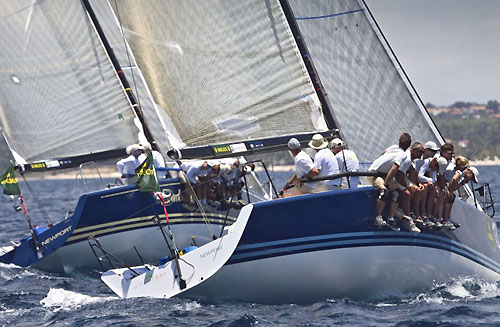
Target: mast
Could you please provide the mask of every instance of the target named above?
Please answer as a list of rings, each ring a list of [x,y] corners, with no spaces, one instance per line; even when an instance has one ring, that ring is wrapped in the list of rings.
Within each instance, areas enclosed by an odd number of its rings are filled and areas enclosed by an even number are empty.
[[[117,74],[137,116],[143,128],[144,134],[147,140],[151,145],[153,149],[159,151],[158,146],[154,140],[146,122],[143,114],[139,104],[136,99],[133,93],[129,83],[120,65],[116,56],[105,35],[103,30],[98,21],[94,11],[88,0],[81,0],[83,5],[87,12],[91,22],[93,25],[114,67]]]
[[[288,0],[279,0],[284,13],[304,63],[322,107],[323,114],[325,118],[328,128],[337,132],[340,136],[345,141],[344,137],[339,127],[338,121],[334,115],[332,106],[327,94],[322,84],[318,74],[303,38]]]

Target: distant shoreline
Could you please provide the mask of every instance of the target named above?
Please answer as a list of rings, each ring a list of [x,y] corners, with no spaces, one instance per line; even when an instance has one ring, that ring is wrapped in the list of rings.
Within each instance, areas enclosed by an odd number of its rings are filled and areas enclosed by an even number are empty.
[[[39,172],[26,175],[27,180],[37,180],[41,179],[50,180],[71,179],[75,179],[76,171],[72,171],[70,172],[58,172],[54,174],[49,172],[45,173],[41,173]],[[493,159],[475,160],[471,160],[470,163],[473,166],[500,166],[500,158],[496,157]],[[99,170],[103,178],[109,178],[116,179],[120,176],[114,167],[100,167]],[[275,166],[268,166],[268,172],[293,172],[295,169],[294,165],[277,165]],[[256,169],[257,173],[264,170],[262,168],[257,166]],[[95,176],[89,176],[87,177],[99,178],[96,174]]]
[[[493,159],[487,158],[488,159],[478,160],[471,160],[470,163],[473,166],[496,166],[500,165],[500,158],[499,158],[495,156]]]

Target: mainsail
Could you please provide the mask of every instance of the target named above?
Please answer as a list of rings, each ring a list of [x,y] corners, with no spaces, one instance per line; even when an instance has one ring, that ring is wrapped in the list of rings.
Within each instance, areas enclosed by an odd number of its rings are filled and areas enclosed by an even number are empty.
[[[139,130],[134,123],[135,114],[113,67],[87,14],[80,1],[53,0],[47,1],[15,0],[1,0],[0,31],[0,125],[18,163],[94,154],[121,149],[132,143],[137,142]],[[54,165],[60,164],[55,160]]]
[[[227,1],[223,0],[202,2],[193,0],[156,2],[132,0],[111,1],[120,21],[137,63],[144,75],[155,101],[171,119],[183,142],[189,146],[196,146],[299,133],[327,130],[319,101],[303,63],[279,2],[275,0]]]
[[[441,143],[442,139],[422,104],[416,96],[388,48],[375,26],[365,5],[357,0],[326,1],[322,0],[288,0],[322,82],[328,94],[343,133],[348,143],[362,161],[371,161],[378,157],[382,149],[397,142],[398,133],[409,132],[415,140],[424,142],[430,140]]]

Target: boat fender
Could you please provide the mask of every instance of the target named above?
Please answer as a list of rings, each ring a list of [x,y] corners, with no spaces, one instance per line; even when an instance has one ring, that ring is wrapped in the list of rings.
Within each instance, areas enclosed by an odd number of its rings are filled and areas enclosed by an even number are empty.
[[[181,251],[184,255],[185,254],[194,250],[198,248],[197,246],[189,246],[185,248]]]
[[[167,263],[173,259],[171,257],[167,255],[168,256],[162,257],[159,261],[159,265],[163,265]]]

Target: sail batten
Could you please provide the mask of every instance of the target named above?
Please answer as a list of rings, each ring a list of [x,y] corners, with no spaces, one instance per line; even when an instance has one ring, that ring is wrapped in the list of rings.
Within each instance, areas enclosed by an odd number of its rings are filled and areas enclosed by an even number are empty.
[[[0,50],[0,124],[13,152],[28,162],[110,151],[137,142],[138,129],[133,122],[135,115],[104,49],[80,1],[68,1],[60,0],[35,2],[26,0],[14,1],[1,0],[0,4],[4,14],[0,22],[0,39],[3,45]]]

